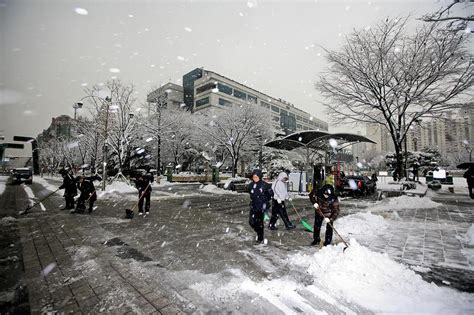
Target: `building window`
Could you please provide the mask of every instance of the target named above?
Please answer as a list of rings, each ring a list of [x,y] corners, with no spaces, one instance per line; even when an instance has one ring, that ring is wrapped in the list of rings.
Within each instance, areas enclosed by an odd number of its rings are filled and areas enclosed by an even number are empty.
[[[291,117],[295,118],[295,114],[290,112],[289,115]]]
[[[243,92],[236,89],[234,89],[234,91],[233,95],[237,98],[244,100],[248,99],[247,98],[247,95]]]
[[[216,87],[216,84],[214,83],[208,83],[204,85],[197,88],[196,89],[196,94],[199,94],[212,89]]]
[[[249,94],[247,96],[248,101],[253,103],[257,104],[257,97]]]
[[[277,117],[273,116],[272,120],[276,122],[279,122],[279,117]]]
[[[261,106],[265,108],[270,109],[270,104],[267,103],[263,101],[260,101]]]
[[[204,105],[209,104],[209,97],[207,97],[197,100],[196,101],[196,107],[199,107]]]
[[[303,122],[307,124],[309,124],[309,120],[305,118],[303,118]]]
[[[232,95],[232,89],[231,87],[221,83],[218,83],[218,88],[219,92],[226,93],[224,94]]]
[[[281,115],[286,115],[287,117],[288,113],[286,110],[281,109],[280,111]]]
[[[298,121],[302,121],[302,117],[298,115],[296,115],[296,120]]]
[[[297,124],[297,129],[300,130],[302,129],[302,125],[301,124]]]
[[[226,100],[221,98],[219,98],[219,105],[226,106],[232,106],[232,102]]]
[[[277,112],[275,113],[279,113],[280,110],[279,107],[272,105],[271,106],[272,111]]]

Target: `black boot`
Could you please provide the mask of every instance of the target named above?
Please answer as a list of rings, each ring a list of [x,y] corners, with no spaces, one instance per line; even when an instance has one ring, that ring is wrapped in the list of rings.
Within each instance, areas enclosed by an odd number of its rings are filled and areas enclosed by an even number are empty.
[[[313,240],[310,244],[310,246],[319,246],[320,244],[320,240]]]

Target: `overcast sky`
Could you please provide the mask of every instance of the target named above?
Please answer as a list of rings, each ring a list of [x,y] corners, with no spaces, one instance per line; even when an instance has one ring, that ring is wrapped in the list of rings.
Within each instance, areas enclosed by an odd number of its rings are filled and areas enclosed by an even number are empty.
[[[35,136],[50,125],[51,118],[63,114],[73,115],[72,105],[85,95],[84,89],[116,77],[135,86],[138,100],[143,103],[148,92],[153,88],[170,81],[181,85],[182,75],[197,67],[209,69],[275,97],[284,99],[319,118],[326,119],[313,86],[326,63],[320,46],[332,49],[340,48],[345,35],[356,29],[369,27],[387,17],[411,15],[415,19],[427,12],[435,11],[445,4],[445,0],[397,1],[351,1],[347,0],[315,1],[145,1],[141,0],[117,1],[82,1],[0,0],[0,133],[9,138],[14,135]],[[119,69],[118,74],[110,69]]]

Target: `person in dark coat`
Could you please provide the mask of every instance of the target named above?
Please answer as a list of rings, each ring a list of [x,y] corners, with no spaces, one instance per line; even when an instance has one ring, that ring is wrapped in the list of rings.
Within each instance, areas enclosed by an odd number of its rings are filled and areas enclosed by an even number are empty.
[[[469,196],[470,194],[471,199],[474,199],[474,196],[472,191],[474,187],[474,166],[470,166],[470,168],[464,173],[463,177],[466,178],[467,183],[469,191]]]
[[[94,203],[97,199],[96,191],[92,180],[83,176],[79,176],[77,187],[80,192],[81,192],[77,203],[76,209],[71,213],[84,213],[86,207],[85,203],[88,202],[89,204],[88,213],[91,213],[93,210]]]
[[[263,181],[263,175],[261,171],[257,169],[252,172],[252,183],[249,184],[248,190],[251,198],[249,216],[249,224],[254,230],[257,234],[257,239],[256,244],[261,244],[264,240],[264,212],[268,209],[270,200],[271,200],[273,194],[272,193],[271,186]]]
[[[60,210],[73,209],[74,209],[74,205],[75,203],[74,198],[77,194],[76,182],[71,170],[63,169],[60,172],[63,178],[63,184],[58,188],[61,189],[65,189],[64,195],[66,206]]]
[[[339,203],[337,198],[334,192],[334,188],[330,185],[325,185],[317,191],[313,190],[309,196],[311,202],[316,210],[315,217],[313,237],[313,241],[311,244],[312,246],[319,245],[321,240],[320,236],[320,232],[321,228],[323,222],[326,223],[326,232],[325,237],[324,246],[331,244],[332,240],[333,232],[333,228],[329,223],[333,224],[333,222],[337,219],[339,212]],[[322,212],[324,216],[320,216]]]
[[[143,205],[145,201],[145,214],[148,215],[150,210],[150,200],[152,188],[151,185],[154,179],[152,174],[150,173],[146,173],[148,174],[143,174],[139,175],[135,181],[136,188],[138,189],[139,203],[138,202],[139,215],[143,215]]]

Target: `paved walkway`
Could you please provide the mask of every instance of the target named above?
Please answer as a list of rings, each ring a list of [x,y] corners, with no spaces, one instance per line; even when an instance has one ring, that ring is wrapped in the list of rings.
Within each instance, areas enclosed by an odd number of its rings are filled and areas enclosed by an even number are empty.
[[[138,217],[131,221],[122,219],[126,203],[111,199],[98,201],[98,210],[91,215],[72,215],[57,208],[63,201],[59,194],[44,202],[46,212],[38,208],[17,221],[23,249],[24,278],[28,287],[30,305],[32,313],[54,312],[95,313],[103,312],[116,314],[133,313],[177,314],[197,312],[220,312],[226,310],[204,304],[188,289],[195,276],[200,281],[221,273],[230,268],[243,268],[256,279],[266,279],[271,276],[267,266],[273,266],[275,274],[291,271],[276,269],[285,253],[316,250],[306,246],[311,240],[311,234],[299,229],[291,231],[265,231],[270,245],[256,252],[252,245],[253,233],[249,231],[247,220],[248,195],[241,194],[219,196],[207,195],[155,201],[150,218]],[[426,279],[473,293],[473,264],[461,252],[467,248],[461,238],[474,220],[472,201],[462,194],[455,197],[439,195],[444,205],[434,209],[408,209],[397,211],[399,218],[388,218],[389,228],[367,245],[374,250],[388,253],[391,257],[407,264],[427,267],[429,271],[419,272]],[[347,200],[342,203],[342,213],[347,214],[363,210],[361,201]],[[312,221],[312,209],[306,199],[295,199],[295,206]],[[26,195],[19,189],[8,193],[17,195],[15,208],[22,210],[27,203]],[[44,188],[37,183],[30,187],[37,193],[44,192]],[[342,305],[356,312],[366,312],[353,305]],[[337,312],[333,307],[321,308],[329,313]],[[296,215],[290,210],[291,220],[297,221]],[[247,308],[249,312],[260,309]]]
[[[443,285],[448,285],[464,291],[474,292],[474,246],[468,244],[465,236],[467,231],[474,222],[474,201],[464,192],[454,194],[440,191],[435,193],[431,192],[431,199],[442,205],[426,209],[414,209],[409,206],[397,210],[395,215],[393,212],[383,213],[389,223],[388,228],[374,238],[370,238],[369,241],[359,240],[359,242],[378,252],[387,253],[391,258],[409,265],[422,267],[420,273],[425,279]],[[356,211],[364,210],[359,206]],[[471,260],[467,257],[470,252]]]

